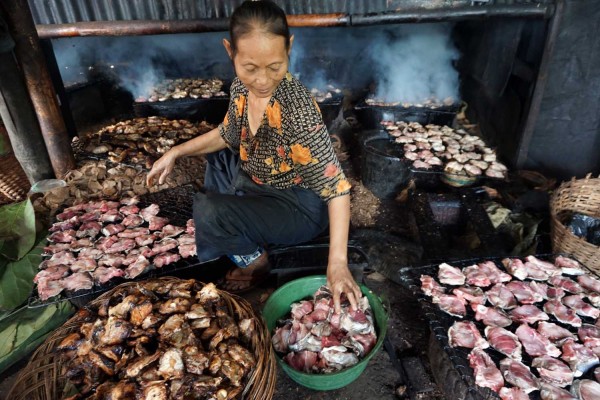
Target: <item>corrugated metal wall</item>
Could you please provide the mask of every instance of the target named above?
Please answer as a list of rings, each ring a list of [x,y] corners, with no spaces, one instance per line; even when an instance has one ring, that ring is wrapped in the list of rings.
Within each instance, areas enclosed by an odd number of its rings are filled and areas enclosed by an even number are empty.
[[[233,9],[244,0],[29,0],[34,19],[37,24],[56,24],[86,21],[128,20],[175,20],[229,17]],[[553,0],[339,0],[335,1],[319,0],[275,0],[289,14],[306,14],[345,13],[356,14],[373,13],[396,10],[443,9],[469,5],[480,7],[496,4],[553,3]]]

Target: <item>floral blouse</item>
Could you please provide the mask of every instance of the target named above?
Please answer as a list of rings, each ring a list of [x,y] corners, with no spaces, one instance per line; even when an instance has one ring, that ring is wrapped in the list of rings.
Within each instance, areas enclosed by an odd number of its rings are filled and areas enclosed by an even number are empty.
[[[240,155],[242,169],[258,184],[267,184],[279,189],[285,189],[295,185],[312,190],[325,201],[349,193],[351,186],[341,168],[317,104],[307,89],[288,72],[274,92],[268,104],[262,121],[254,137],[250,133],[247,105],[248,90],[237,77],[231,85],[229,108],[223,122],[219,125],[219,132],[229,148]]]

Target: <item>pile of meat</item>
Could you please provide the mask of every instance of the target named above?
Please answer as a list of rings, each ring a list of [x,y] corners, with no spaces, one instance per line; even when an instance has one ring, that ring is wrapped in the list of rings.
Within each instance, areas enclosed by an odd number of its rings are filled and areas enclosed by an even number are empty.
[[[329,84],[323,89],[313,88],[310,90],[311,94],[315,99],[317,103],[321,103],[331,99],[335,97],[339,97],[342,93],[341,89],[338,88],[333,85]]]
[[[359,301],[359,306],[358,310],[352,310],[347,299],[342,299],[342,309],[340,313],[335,313],[332,294],[326,286],[321,286],[314,295],[313,300],[305,300],[292,304],[290,318],[279,322],[280,326],[276,328],[272,338],[273,346],[278,353],[283,354],[283,360],[296,370],[311,373],[327,373],[337,371],[354,365],[367,355],[375,345],[377,341],[371,310],[368,300],[364,295]]]
[[[201,157],[185,157],[177,160],[174,168],[163,184],[150,186],[146,185],[147,170],[139,166],[127,166],[122,164],[114,166],[109,166],[106,161],[95,161],[91,160],[83,161],[78,168],[68,172],[64,179],[68,186],[52,189],[34,200],[34,208],[41,214],[52,214],[60,207],[97,199],[117,199],[161,191],[166,189],[178,187],[192,183],[202,185],[205,168],[205,159]]]
[[[443,167],[444,172],[453,176],[464,176],[475,177],[483,175],[494,178],[502,179],[506,177],[507,170],[506,166],[498,161],[494,150],[486,146],[483,140],[477,136],[469,134],[461,129],[455,130],[449,127],[430,124],[423,126],[417,122],[402,122],[382,121],[381,125],[394,137],[396,142],[403,145],[404,157],[412,162],[414,168],[427,170],[437,167]]]
[[[115,163],[125,163],[144,166],[148,169],[152,167],[153,162],[172,147],[183,142],[212,130],[214,126],[205,122],[193,123],[186,120],[173,120],[156,116],[144,118],[137,118],[120,122],[103,128],[84,140],[84,150],[95,155],[106,155],[109,160]]]
[[[186,258],[196,255],[195,233],[193,220],[189,220],[186,227],[171,226],[167,218],[158,216],[160,209],[156,203],[141,209],[137,206],[138,198],[124,198],[121,202],[109,201],[92,201],[67,208],[57,216],[57,220],[50,229],[49,245],[45,247],[45,255],[50,256],[40,264],[39,271],[34,279],[40,300],[45,300],[59,294],[64,290],[71,292],[92,289],[94,285],[101,285],[116,277],[132,279],[154,268],[159,268]]]
[[[72,382],[81,393],[70,398],[111,399],[233,399],[240,398],[249,374],[257,364],[251,348],[251,337],[256,333],[252,316],[236,317],[231,314],[227,305],[213,284],[202,286],[194,280],[182,281],[153,280],[117,289],[111,296],[84,311],[86,315],[79,329],[66,337],[58,346],[63,362],[63,369],[60,373]]]
[[[464,320],[454,322],[448,331],[450,346],[472,349],[468,357],[477,385],[489,388],[499,394],[502,399],[529,399],[529,393],[538,392],[541,399],[576,399],[591,400],[600,398],[600,367],[594,369],[600,362],[600,281],[585,271],[577,261],[563,256],[557,256],[552,263],[529,255],[523,260],[516,258],[503,259],[501,268],[492,261],[481,262],[461,269],[444,263],[439,266],[438,279],[425,275],[421,276],[422,290],[442,311]]]
[[[136,102],[161,102],[174,99],[174,100],[188,98],[196,99],[201,98],[226,97],[227,95],[222,89],[223,85],[223,81],[215,78],[211,79],[187,78],[179,78],[177,79],[166,79],[160,83],[154,88],[150,90],[148,96],[143,96],[136,98]]]
[[[374,97],[368,97],[365,101],[365,103],[371,106],[386,107],[396,107],[400,106],[404,108],[410,108],[414,107],[419,108],[423,108],[436,109],[442,107],[447,107],[455,105],[455,99],[449,97],[441,101],[439,99],[433,98],[424,99],[421,103],[414,103],[399,101],[387,101],[383,99]]]

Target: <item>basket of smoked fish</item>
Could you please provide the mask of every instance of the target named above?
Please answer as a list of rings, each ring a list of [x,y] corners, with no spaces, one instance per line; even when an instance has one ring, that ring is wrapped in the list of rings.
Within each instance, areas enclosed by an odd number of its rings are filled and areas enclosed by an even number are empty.
[[[600,275],[600,247],[591,243],[584,237],[578,237],[566,226],[575,214],[582,214],[596,219],[600,218],[600,178],[593,178],[589,174],[586,178],[577,180],[573,179],[562,184],[554,193],[550,204],[553,250],[557,252],[567,252],[574,255],[591,269]]]
[[[466,388],[460,396],[475,399],[499,398],[503,399],[600,399],[600,278],[571,256],[559,255],[540,255],[535,256],[462,260],[410,269],[406,268],[399,271],[402,280],[407,283],[417,296],[432,330],[432,342],[441,348],[452,369],[460,376],[460,384]],[[430,352],[432,364],[438,364],[438,354]]]
[[[105,293],[90,303],[50,336],[34,353],[17,378],[7,398],[15,400],[72,399],[270,399],[274,392],[276,367],[269,335],[265,323],[245,300],[218,289],[212,284],[204,284],[199,281],[166,277],[144,281],[125,283]]]

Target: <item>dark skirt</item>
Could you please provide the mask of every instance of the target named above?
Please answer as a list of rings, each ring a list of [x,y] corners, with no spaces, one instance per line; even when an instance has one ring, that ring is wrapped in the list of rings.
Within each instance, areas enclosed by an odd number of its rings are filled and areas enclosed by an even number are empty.
[[[311,190],[298,187],[286,189],[278,189],[266,184],[260,185],[254,182],[240,167],[239,156],[227,149],[207,155],[207,165],[204,189],[194,196],[193,215],[196,228],[196,242],[199,261],[204,262],[212,260],[224,255],[245,255],[274,246],[299,244],[318,236],[328,225],[328,211],[326,203]]]

